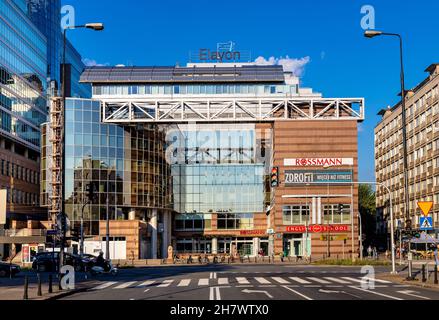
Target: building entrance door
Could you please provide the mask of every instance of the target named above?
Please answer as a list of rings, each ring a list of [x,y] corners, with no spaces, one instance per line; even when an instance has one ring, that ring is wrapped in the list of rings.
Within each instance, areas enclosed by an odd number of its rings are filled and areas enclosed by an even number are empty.
[[[303,255],[303,240],[301,239],[292,239],[291,242],[291,247],[290,245],[291,251],[290,256],[295,257],[302,257]]]

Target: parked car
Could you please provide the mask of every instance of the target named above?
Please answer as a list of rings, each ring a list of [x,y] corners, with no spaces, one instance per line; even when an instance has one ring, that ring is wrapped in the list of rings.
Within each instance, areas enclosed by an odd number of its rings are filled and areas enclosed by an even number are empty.
[[[4,262],[0,262],[0,277],[8,277],[12,275],[12,277],[13,277],[19,273],[21,272],[21,267],[15,264],[12,264]]]
[[[34,260],[32,264],[32,269],[38,272],[52,272],[56,271],[59,263],[59,252],[41,252],[43,253],[38,253]],[[67,253],[66,252],[64,256],[65,260],[65,264],[68,265],[73,266],[76,272],[83,271],[85,263],[79,256]]]

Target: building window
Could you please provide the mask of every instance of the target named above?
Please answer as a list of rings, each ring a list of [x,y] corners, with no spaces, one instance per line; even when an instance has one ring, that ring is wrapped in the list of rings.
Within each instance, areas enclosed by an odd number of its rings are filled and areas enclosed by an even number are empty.
[[[249,214],[245,213],[246,214],[238,213],[240,214],[226,213],[219,213],[217,216],[217,230],[249,230],[253,229],[253,214]]]
[[[324,208],[324,223],[335,224],[347,224],[351,223],[351,206],[346,204],[342,204],[343,208],[340,207],[340,205],[325,205]]]
[[[308,205],[292,205],[288,206],[284,206],[283,209],[283,224],[286,225],[303,225],[309,223],[310,213],[310,206]]]

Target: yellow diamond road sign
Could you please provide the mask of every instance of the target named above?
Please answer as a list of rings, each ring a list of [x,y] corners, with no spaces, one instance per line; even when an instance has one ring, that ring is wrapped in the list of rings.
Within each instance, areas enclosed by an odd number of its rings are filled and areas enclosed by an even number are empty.
[[[423,213],[426,218],[429,214],[433,206],[433,202],[418,202],[418,205],[421,210]]]

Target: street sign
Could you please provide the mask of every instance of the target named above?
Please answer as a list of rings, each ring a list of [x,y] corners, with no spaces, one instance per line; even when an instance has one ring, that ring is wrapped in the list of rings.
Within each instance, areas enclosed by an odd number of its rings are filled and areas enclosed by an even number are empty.
[[[427,231],[434,230],[433,225],[433,221],[432,217],[420,217],[420,230],[425,231]]]
[[[56,236],[58,234],[58,230],[47,230],[47,235],[50,236]]]
[[[433,206],[433,202],[418,202],[418,206],[421,210],[425,217],[427,217],[429,214]]]

